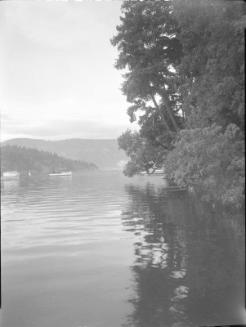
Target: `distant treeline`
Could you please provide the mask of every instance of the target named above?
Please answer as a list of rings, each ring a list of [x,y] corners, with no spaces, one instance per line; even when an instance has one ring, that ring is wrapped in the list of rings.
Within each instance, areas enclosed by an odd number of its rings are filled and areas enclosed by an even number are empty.
[[[17,171],[21,173],[24,173],[29,171],[35,173],[48,173],[66,171],[71,171],[94,170],[98,168],[95,164],[82,161],[68,159],[57,155],[53,153],[23,147],[6,145],[1,147],[1,171]]]

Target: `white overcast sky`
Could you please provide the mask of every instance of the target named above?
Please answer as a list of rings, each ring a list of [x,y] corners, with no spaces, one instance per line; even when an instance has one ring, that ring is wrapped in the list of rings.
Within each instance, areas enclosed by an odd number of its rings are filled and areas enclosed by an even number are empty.
[[[121,0],[45,1],[13,1],[0,1],[0,100],[1,122],[1,140],[17,137],[28,137],[50,139],[77,138],[116,138],[130,125],[126,111],[128,105],[125,98],[121,93],[120,88],[123,81],[122,72],[116,70],[114,64],[117,57],[117,50],[111,45],[110,40],[116,32],[116,26],[119,22]]]

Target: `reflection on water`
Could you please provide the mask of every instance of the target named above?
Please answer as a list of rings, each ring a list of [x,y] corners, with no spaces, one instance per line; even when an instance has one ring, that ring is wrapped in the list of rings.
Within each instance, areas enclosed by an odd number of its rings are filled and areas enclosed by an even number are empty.
[[[241,323],[244,283],[244,243],[243,214],[230,212],[220,208],[210,209],[185,193],[174,192],[170,194],[166,191],[164,182],[158,177],[139,177],[129,180],[118,173],[108,172],[74,176],[70,178],[23,179],[2,184],[2,237],[3,327],[48,327],[52,326],[67,327],[121,327],[182,327],[237,323]]]
[[[134,311],[128,318],[128,323],[124,326],[163,326],[200,326],[204,324],[216,325],[242,322],[241,317],[244,300],[243,288],[244,282],[243,266],[244,250],[242,222],[242,216],[224,212],[221,208],[212,210],[196,202],[185,193],[168,194],[164,189],[157,189],[151,186],[144,188],[127,185],[126,190],[131,199],[122,217],[124,226],[135,235],[134,249],[135,253],[135,261],[132,267],[135,280],[135,296],[130,300],[134,307]]]

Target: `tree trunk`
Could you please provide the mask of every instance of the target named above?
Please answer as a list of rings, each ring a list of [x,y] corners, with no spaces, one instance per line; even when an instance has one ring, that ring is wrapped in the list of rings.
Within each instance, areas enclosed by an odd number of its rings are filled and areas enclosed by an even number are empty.
[[[179,128],[176,122],[172,112],[170,108],[169,100],[167,94],[166,95],[163,91],[162,94],[162,98],[164,99],[164,103],[167,110],[168,115],[172,122],[174,128],[177,133],[179,130]]]
[[[163,114],[158,104],[157,103],[155,98],[154,95],[151,94],[151,97],[154,104],[156,108],[160,113],[161,117],[162,115],[163,122],[167,130],[171,135],[172,133],[169,127]]]

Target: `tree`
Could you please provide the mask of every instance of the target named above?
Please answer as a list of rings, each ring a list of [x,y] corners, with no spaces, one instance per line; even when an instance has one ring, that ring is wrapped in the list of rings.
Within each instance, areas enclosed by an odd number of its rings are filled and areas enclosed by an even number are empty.
[[[143,171],[147,171],[147,174],[152,174],[157,168],[161,167],[163,160],[163,149],[161,146],[157,147],[153,147],[147,139],[140,136],[140,134],[136,132],[132,132],[128,130],[120,136],[118,141],[120,148],[124,150],[130,159],[126,166],[124,170],[125,175],[132,176]]]
[[[195,185],[204,191],[207,199],[215,198],[225,203],[241,204],[244,196],[244,139],[243,135],[244,125],[244,33],[243,26],[246,26],[245,6],[243,2],[213,1],[174,0],[174,14],[179,25],[177,36],[183,47],[183,57],[178,68],[179,76],[178,86],[183,110],[185,114],[184,130],[177,134],[173,150],[169,152],[165,162],[167,174],[179,185]]]
[[[201,0],[174,0],[174,15],[179,26],[177,37],[182,44],[184,55],[178,68],[179,74],[179,92],[181,96],[182,107],[185,114],[185,127],[192,128],[210,126],[215,123],[221,126],[225,129],[228,124],[235,123],[242,131],[244,126],[244,29],[246,20],[244,3],[239,1]]]
[[[196,185],[223,201],[238,204],[241,200],[244,188],[243,178],[244,172],[243,132],[244,128],[244,30],[246,19],[245,3],[216,0],[190,0],[156,1],[152,0],[136,1],[124,0],[122,7],[121,25],[117,27],[118,34],[112,40],[113,45],[118,47],[119,57],[115,66],[119,69],[125,69],[124,81],[122,90],[131,104],[128,111],[131,121],[137,120],[140,127],[138,134],[131,135],[124,133],[119,140],[119,145],[126,151],[130,158],[127,170],[133,174],[139,172],[140,167],[149,170],[158,157],[158,165],[166,165],[169,176],[177,185]],[[212,155],[208,158],[207,152],[211,150]],[[228,136],[233,132],[233,137]],[[220,191],[216,191],[217,186]]]
[[[146,140],[145,144],[155,147],[171,148],[171,144],[177,132],[182,125],[182,120],[178,113],[180,108],[177,104],[178,95],[176,92],[175,84],[176,76],[174,68],[180,61],[182,53],[182,48],[180,43],[175,36],[177,25],[171,14],[172,8],[172,2],[159,0],[155,1],[143,0],[145,1],[135,1],[125,0],[122,5],[122,10],[121,25],[117,26],[117,34],[112,40],[112,44],[118,48],[119,52],[119,56],[116,64],[116,68],[125,70],[124,79],[122,90],[131,104],[128,110],[128,114],[132,122],[138,118],[138,122],[140,126],[140,136]]]
[[[244,171],[245,167],[244,156],[244,145],[243,136],[239,127],[234,124],[229,124],[224,132],[222,127],[214,124],[212,126],[203,128],[185,129],[181,131],[175,143],[173,151],[169,152],[165,161],[165,166],[166,172],[175,183],[181,186],[189,185],[194,186],[197,190],[201,190],[203,199],[210,200],[219,200],[226,204],[234,204],[238,206],[242,205],[244,197]]]

